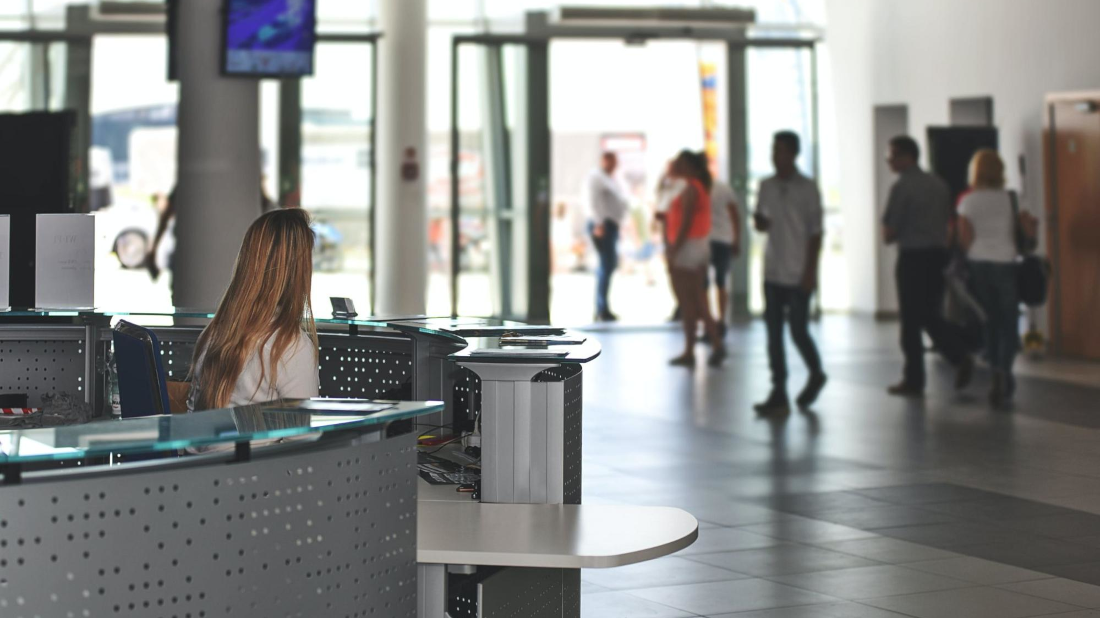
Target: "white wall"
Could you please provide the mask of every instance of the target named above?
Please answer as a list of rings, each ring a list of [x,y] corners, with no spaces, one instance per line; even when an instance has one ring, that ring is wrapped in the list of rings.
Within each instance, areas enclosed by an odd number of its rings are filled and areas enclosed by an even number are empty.
[[[923,146],[926,126],[949,124],[949,98],[992,95],[1002,154],[1009,168],[1009,185],[1023,190],[1022,205],[1037,212],[1043,203],[1041,131],[1044,95],[1051,92],[1100,88],[1100,40],[1095,31],[1100,21],[1100,0],[826,0],[828,45],[833,67],[840,149],[846,244],[854,310],[866,312],[878,311],[878,269],[893,267],[874,263],[874,243],[878,242],[874,189],[874,156],[881,156],[883,145],[873,144],[873,105],[908,104],[910,132]],[[1028,179],[1022,187],[1016,163],[1019,154],[1026,156]]]

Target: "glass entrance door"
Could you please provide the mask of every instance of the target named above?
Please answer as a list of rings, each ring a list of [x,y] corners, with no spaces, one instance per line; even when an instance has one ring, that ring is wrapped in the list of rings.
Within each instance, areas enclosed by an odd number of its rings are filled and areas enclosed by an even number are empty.
[[[549,317],[549,135],[546,98],[546,43],[513,37],[455,37],[453,45],[451,164],[451,212],[432,212],[429,234],[434,261],[445,262],[450,272],[450,313],[457,315],[490,315],[538,321]],[[446,254],[438,250],[445,242],[450,249]]]

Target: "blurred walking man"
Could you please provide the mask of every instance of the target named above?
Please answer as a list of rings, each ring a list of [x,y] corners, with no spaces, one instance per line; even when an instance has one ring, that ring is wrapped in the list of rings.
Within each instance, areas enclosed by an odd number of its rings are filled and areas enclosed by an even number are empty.
[[[589,230],[599,258],[599,266],[597,271],[596,316],[597,321],[617,321],[617,316],[611,312],[608,300],[612,275],[618,264],[617,248],[621,223],[627,213],[629,206],[627,197],[613,176],[618,164],[617,155],[611,151],[602,154],[600,166],[591,172],[584,188],[584,197],[588,206],[589,218]]]
[[[926,387],[923,332],[927,332],[937,349],[956,369],[956,389],[965,388],[971,380],[974,361],[962,346],[962,333],[948,323],[941,314],[945,290],[944,272],[949,259],[948,248],[949,228],[952,212],[950,189],[943,180],[922,170],[918,164],[920,153],[918,144],[909,136],[897,136],[889,144],[888,164],[899,177],[891,189],[883,220],[883,236],[886,244],[897,244],[899,251],[895,273],[901,322],[901,346],[906,359],[902,381],[888,389],[889,394],[905,397],[921,397]]]
[[[789,131],[775,133],[773,145],[773,163],[777,174],[761,183],[754,220],[757,231],[768,234],[765,262],[765,317],[767,325],[768,347],[773,386],[770,396],[754,408],[761,414],[784,414],[789,412],[790,406],[786,388],[787,368],[785,353],[784,326],[789,321],[792,338],[810,373],[810,378],[796,400],[800,407],[807,408],[815,402],[827,381],[819,354],[808,328],[810,300],[818,285],[817,274],[823,234],[823,211],[819,189],[814,181],[801,174],[795,164],[800,151],[800,140],[797,134]]]

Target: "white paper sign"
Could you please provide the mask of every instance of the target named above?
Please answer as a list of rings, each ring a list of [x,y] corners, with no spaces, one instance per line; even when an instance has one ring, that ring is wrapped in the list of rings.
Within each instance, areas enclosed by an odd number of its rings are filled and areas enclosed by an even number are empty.
[[[0,215],[0,309],[6,310],[10,308],[10,263],[11,259],[10,250],[10,215]]]
[[[75,214],[38,214],[37,218],[36,255],[36,291],[35,302],[37,308],[93,308],[94,301],[95,216],[91,215]]]

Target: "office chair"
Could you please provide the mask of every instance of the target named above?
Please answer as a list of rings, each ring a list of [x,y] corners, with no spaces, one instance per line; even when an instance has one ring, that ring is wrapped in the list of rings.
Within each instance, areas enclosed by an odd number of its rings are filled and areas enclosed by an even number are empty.
[[[121,320],[113,331],[114,352],[117,369],[121,414],[123,418],[133,418],[171,413],[166,378],[162,362],[159,341],[153,331]]]

